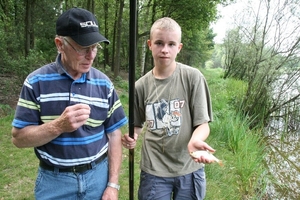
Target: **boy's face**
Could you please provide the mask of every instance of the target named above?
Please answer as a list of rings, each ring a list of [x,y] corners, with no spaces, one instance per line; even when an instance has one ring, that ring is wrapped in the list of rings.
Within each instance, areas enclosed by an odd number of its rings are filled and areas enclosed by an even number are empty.
[[[152,51],[152,55],[154,59],[155,65],[155,66],[160,67],[167,67],[173,64],[175,64],[175,60],[177,55],[180,51],[182,47],[182,43],[180,43],[180,33],[177,31],[155,29],[152,33],[151,39],[148,42],[149,49]]]

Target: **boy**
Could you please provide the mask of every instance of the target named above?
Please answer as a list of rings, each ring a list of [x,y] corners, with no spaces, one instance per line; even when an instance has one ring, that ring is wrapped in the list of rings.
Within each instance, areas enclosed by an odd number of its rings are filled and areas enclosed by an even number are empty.
[[[142,132],[143,123],[146,122],[147,126],[143,142],[142,148],[140,184],[138,195],[139,200],[164,200],[177,199],[179,200],[204,199],[206,187],[204,164],[214,162],[210,159],[202,156],[196,159],[191,157],[189,153],[199,150],[206,150],[214,152],[214,149],[204,142],[210,132],[208,123],[212,120],[212,111],[209,90],[204,77],[199,70],[175,61],[177,55],[180,51],[183,45],[181,42],[181,28],[173,19],[165,17],[158,20],[152,26],[148,43],[149,49],[151,50],[154,61],[154,68],[136,82],[136,91],[134,120],[135,126],[135,135],[133,140],[126,133],[122,138],[123,147],[130,149],[135,148],[137,136]]]

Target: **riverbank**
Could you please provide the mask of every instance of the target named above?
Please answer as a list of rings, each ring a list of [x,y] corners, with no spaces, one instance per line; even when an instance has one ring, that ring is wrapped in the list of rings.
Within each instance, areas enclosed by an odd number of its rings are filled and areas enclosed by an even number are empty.
[[[206,165],[207,189],[207,200],[266,199],[264,192],[266,187],[264,177],[266,170],[263,165],[264,151],[264,145],[261,141],[262,133],[248,130],[248,121],[234,111],[233,107],[239,102],[244,90],[243,83],[233,80],[228,80],[221,79],[221,70],[205,70],[203,72],[209,85],[212,98],[214,115],[214,122],[210,123],[211,131],[211,135],[207,141],[216,151],[215,156],[223,161],[224,165],[223,168],[217,164]],[[1,159],[0,170],[0,200],[21,199],[33,199],[33,191],[38,162],[34,154],[33,149],[18,149],[11,144],[10,138],[11,122],[13,118],[13,113],[6,106],[1,105],[0,110],[5,108],[7,110],[0,120],[0,155]],[[129,199],[128,157],[129,151],[125,149],[123,151],[123,160],[120,181],[121,187],[119,195],[119,200],[124,200]],[[115,85],[118,90],[120,98],[126,111],[128,110],[128,83],[121,79],[115,80]],[[141,139],[139,139],[135,152],[134,164],[135,180],[135,198],[136,200],[139,181],[139,167]],[[123,128],[123,133],[128,132],[127,128]]]

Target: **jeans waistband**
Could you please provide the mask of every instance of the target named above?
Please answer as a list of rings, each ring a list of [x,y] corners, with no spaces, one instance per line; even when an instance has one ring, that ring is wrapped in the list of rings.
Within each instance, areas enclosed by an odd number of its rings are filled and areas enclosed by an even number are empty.
[[[70,167],[64,168],[60,168],[53,166],[51,166],[40,160],[40,162],[39,166],[43,169],[51,171],[66,172],[82,173],[93,168],[93,165],[95,165],[99,163],[104,160],[107,156],[107,152],[106,152],[96,160],[90,163],[86,164],[78,165]]]

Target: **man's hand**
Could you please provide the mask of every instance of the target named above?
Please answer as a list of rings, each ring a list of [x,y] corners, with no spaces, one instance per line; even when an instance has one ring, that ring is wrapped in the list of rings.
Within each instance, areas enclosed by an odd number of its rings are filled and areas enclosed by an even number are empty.
[[[12,141],[14,145],[20,148],[41,146],[51,141],[57,137],[61,134],[65,132],[71,132],[77,129],[85,123],[89,117],[90,113],[90,109],[89,105],[83,104],[76,104],[65,108],[64,112],[56,119],[46,123],[39,125],[33,125],[27,126],[21,129],[14,127],[12,129]]]
[[[106,191],[105,189],[103,196],[102,194],[102,199],[100,200],[118,200],[118,190],[114,188],[108,187],[107,186]]]
[[[60,132],[71,132],[76,130],[84,124],[85,124],[90,114],[90,109],[89,105],[83,104],[74,104],[76,105],[68,106],[57,120],[58,120],[58,125],[62,131]]]

